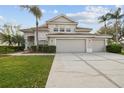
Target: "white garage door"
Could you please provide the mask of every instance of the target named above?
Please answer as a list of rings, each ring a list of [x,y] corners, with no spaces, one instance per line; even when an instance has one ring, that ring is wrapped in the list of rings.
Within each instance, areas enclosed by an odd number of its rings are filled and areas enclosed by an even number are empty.
[[[69,52],[73,53],[80,52],[78,53],[85,52],[85,40],[79,39],[81,40],[69,39],[60,39],[56,40],[56,51],[59,52]]]
[[[92,44],[93,46],[93,51],[96,52],[103,52],[105,49],[105,41],[103,40],[94,40]]]

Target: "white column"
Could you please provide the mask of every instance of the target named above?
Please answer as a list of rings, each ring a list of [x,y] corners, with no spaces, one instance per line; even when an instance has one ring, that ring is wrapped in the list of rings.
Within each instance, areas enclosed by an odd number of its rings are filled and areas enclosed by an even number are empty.
[[[106,51],[106,47],[108,44],[107,40],[109,39],[105,39],[105,46],[104,51]]]
[[[88,53],[92,53],[92,39],[87,38],[86,41],[86,52]]]
[[[107,46],[108,45],[107,40],[106,38],[105,40],[105,46]]]
[[[37,45],[36,33],[36,30],[34,33],[34,45]]]
[[[28,50],[28,36],[25,36],[25,49],[23,50]]]

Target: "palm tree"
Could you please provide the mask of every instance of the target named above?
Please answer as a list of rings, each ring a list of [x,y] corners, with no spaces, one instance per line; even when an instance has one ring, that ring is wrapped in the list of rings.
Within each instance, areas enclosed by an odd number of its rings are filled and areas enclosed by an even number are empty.
[[[1,29],[0,27],[1,32],[0,35],[0,39],[1,43],[5,43],[9,45],[8,46],[16,45],[17,43],[18,47],[21,46],[25,45],[24,44],[24,37],[19,30],[20,26],[13,26],[10,24],[4,24],[4,25]]]
[[[39,46],[38,37],[38,19],[39,21],[42,15],[42,13],[39,7],[35,5],[23,5],[19,7],[29,10],[27,11],[29,12],[35,16],[36,22],[36,39],[37,51],[39,50]]]
[[[1,36],[0,40],[1,38],[1,43],[5,43],[9,45],[7,46],[11,46],[13,43],[13,35],[12,37],[13,33],[13,32],[10,25],[6,24],[5,23],[2,29],[1,27],[2,33],[1,31]]]
[[[119,8],[113,13],[107,13],[107,15],[109,19],[109,20],[114,19],[115,21],[115,25],[116,37],[116,42],[118,42],[118,26],[121,18],[124,17],[124,14],[121,14],[121,8]]]
[[[99,23],[103,23],[104,22],[105,31],[105,35],[107,33],[106,29],[107,31],[107,22],[108,18],[107,15],[102,15],[104,16],[100,16],[99,19],[98,17]]]
[[[20,46],[24,46],[24,41],[25,43],[24,38],[24,36],[22,35],[17,34],[13,35],[13,36],[12,40],[14,44],[17,44],[18,48]]]
[[[13,43],[18,45],[18,48],[20,46],[24,46],[24,41],[25,43],[24,36],[21,34],[20,29],[20,25],[16,26],[13,27],[15,32],[13,35]]]

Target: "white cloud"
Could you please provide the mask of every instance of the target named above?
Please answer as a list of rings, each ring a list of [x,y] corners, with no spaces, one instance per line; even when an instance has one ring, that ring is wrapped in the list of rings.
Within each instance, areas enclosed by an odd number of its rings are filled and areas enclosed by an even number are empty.
[[[69,16],[74,19],[81,23],[90,24],[98,23],[98,20],[97,20],[99,16],[103,15],[111,10],[108,10],[110,9],[100,6],[86,6],[84,11],[79,12],[75,13],[67,13],[67,16]]]
[[[58,9],[57,11],[56,9],[52,12],[56,14],[57,12],[58,14]]]
[[[0,21],[4,21],[4,17],[2,16],[0,16]]]
[[[18,24],[16,19],[7,19],[2,16],[0,16],[0,25],[7,24],[16,25],[20,25]]]
[[[122,8],[124,6],[122,5],[115,5],[116,8]]]
[[[42,13],[45,13],[47,11],[44,9],[42,9]]]
[[[0,16],[0,27],[4,24],[5,20],[6,19],[2,16]]]
[[[8,23],[11,23],[9,24],[16,26],[14,25],[19,25],[16,19],[10,19]]]

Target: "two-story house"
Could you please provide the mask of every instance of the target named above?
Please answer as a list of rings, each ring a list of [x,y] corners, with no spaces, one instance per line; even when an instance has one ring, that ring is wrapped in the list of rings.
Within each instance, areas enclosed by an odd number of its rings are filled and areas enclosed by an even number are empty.
[[[79,53],[86,52],[100,52],[105,51],[105,48],[107,43],[107,39],[110,38],[111,38],[111,36],[101,35],[92,34],[90,33],[92,29],[90,28],[77,27],[78,23],[73,20],[65,15],[59,15],[47,21],[46,22],[45,24],[39,27],[38,37],[39,41],[39,44],[43,44],[54,45],[56,46],[56,51],[57,53],[72,52],[72,53],[79,52]],[[27,29],[23,29],[25,40],[26,41],[25,44],[26,47],[24,48],[26,49],[31,46],[34,45],[36,45],[36,39],[35,34],[36,36],[35,29],[36,28],[31,28]]]

